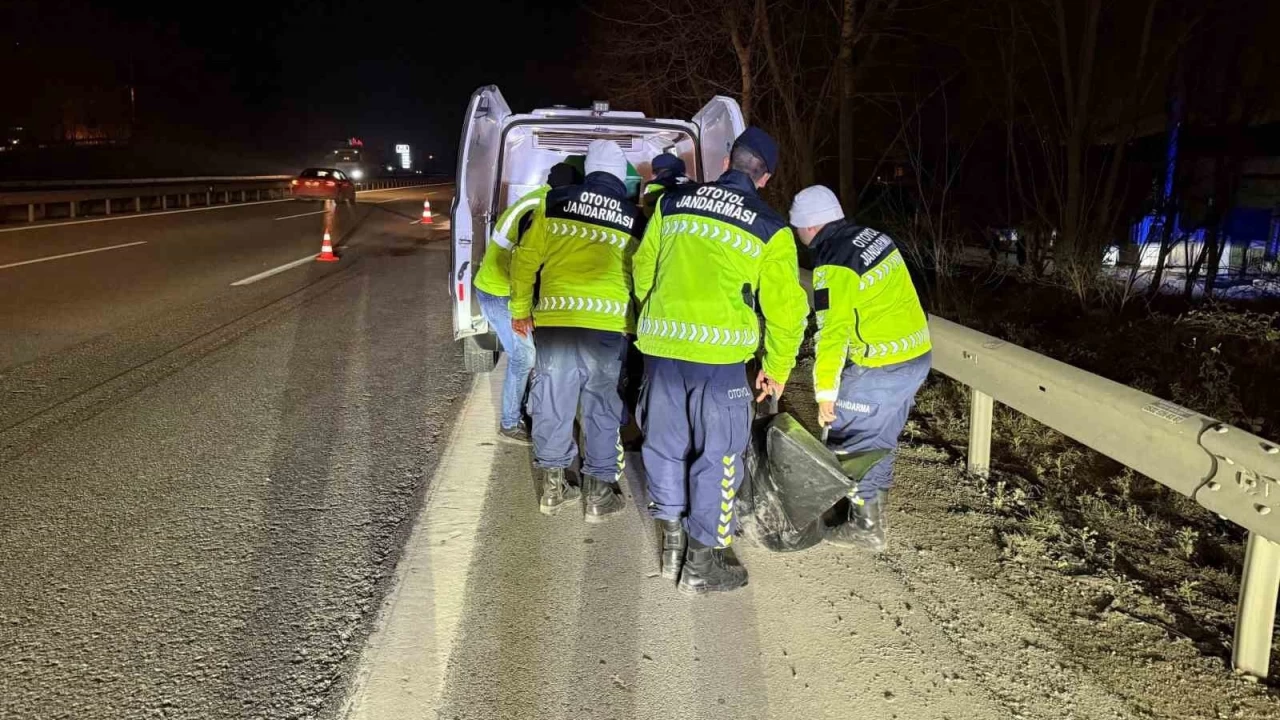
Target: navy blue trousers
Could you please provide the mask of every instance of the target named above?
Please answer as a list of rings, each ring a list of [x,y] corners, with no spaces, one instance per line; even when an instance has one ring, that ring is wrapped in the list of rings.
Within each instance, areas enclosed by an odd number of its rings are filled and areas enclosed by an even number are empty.
[[[546,469],[569,468],[577,454],[573,435],[575,418],[579,415],[583,434],[583,473],[610,483],[620,481],[623,465],[623,455],[619,432],[623,414],[623,403],[618,391],[627,347],[626,336],[620,333],[568,327],[535,328],[534,341],[537,351],[529,399],[535,466]]]
[[[713,365],[647,356],[637,415],[644,433],[643,454],[650,504],[654,517],[669,520],[682,519],[689,536],[706,545],[724,547],[731,544],[737,522],[734,510],[736,495],[744,475],[743,456],[750,440],[751,396],[744,365]]]
[[[857,495],[865,499],[873,498],[877,492],[891,488],[898,440],[914,404],[916,393],[927,377],[931,366],[931,352],[918,358],[888,366],[870,368],[848,363],[843,369],[836,404],[836,417],[828,437],[828,446],[838,454],[883,449],[891,452],[868,471],[859,483]]]

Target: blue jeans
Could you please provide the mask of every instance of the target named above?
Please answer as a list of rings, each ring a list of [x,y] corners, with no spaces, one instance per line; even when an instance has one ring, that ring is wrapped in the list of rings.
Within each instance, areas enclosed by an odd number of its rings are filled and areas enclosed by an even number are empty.
[[[619,432],[623,413],[623,402],[617,390],[628,340],[622,333],[569,327],[541,327],[534,332],[539,348],[530,396],[533,421],[532,435],[535,467],[546,469],[566,469],[578,455],[574,440],[574,422],[578,418],[582,431],[582,473],[615,484],[621,479],[624,461]]]
[[[837,453],[858,453],[870,450],[890,450],[889,454],[870,469],[859,483],[857,494],[864,499],[871,499],[877,492],[891,488],[898,440],[915,400],[916,393],[927,377],[931,366],[931,352],[918,358],[884,367],[865,367],[850,363],[843,368],[836,407],[836,417],[828,437],[828,446]]]
[[[498,337],[501,345],[508,358],[502,396],[501,427],[508,429],[513,428],[521,423],[523,412],[523,402],[529,379],[529,375],[535,361],[535,349],[532,337],[522,337],[513,332],[511,325],[512,318],[509,308],[509,297],[492,295],[475,288],[483,316]]]

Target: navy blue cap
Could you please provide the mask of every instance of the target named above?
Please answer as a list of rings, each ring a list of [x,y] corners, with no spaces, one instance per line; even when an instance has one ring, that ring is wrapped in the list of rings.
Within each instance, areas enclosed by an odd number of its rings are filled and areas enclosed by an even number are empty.
[[[779,152],[777,142],[767,133],[758,127],[750,126],[734,141],[734,146],[743,146],[753,151],[763,160],[769,172],[773,174],[777,165]]]
[[[665,172],[677,176],[683,176],[686,172],[686,167],[684,161],[678,156],[667,153],[663,153],[653,158],[651,165],[651,170],[655,176]]]
[[[548,184],[553,188],[558,188],[573,185],[581,184],[583,181],[583,175],[580,169],[567,162],[562,162],[552,166],[548,174]]]

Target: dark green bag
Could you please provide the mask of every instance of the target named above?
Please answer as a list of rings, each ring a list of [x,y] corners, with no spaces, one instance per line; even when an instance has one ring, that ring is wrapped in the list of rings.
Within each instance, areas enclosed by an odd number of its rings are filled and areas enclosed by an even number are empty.
[[[787,412],[756,419],[753,429],[753,437],[745,461],[749,486],[741,489],[739,496],[739,517],[744,519],[744,532],[762,546],[777,552],[788,552],[806,549],[821,541],[826,527],[824,516],[842,499],[850,494],[867,471],[888,452],[881,450],[838,458]]]

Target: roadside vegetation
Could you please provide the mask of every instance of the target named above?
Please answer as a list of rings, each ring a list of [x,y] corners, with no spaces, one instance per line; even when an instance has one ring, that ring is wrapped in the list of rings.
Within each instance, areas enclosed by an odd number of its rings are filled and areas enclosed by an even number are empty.
[[[1188,499],[1013,410],[996,405],[991,479],[971,478],[989,513],[997,515],[997,539],[1005,562],[1104,581],[1105,591],[1096,597],[1099,611],[1122,613],[1162,629],[1169,637],[1189,640],[1204,654],[1229,662],[1246,532]],[[1178,301],[1133,306],[1122,311],[1099,305],[1082,307],[1070,290],[1010,277],[977,278],[968,273],[952,280],[953,294],[942,313],[966,325],[1268,437],[1280,436],[1280,387],[1273,378],[1280,365],[1280,313],[1220,304],[1190,306]],[[938,445],[961,462],[968,438],[968,397],[966,387],[937,375],[921,390],[917,412],[908,429],[916,441]]]

